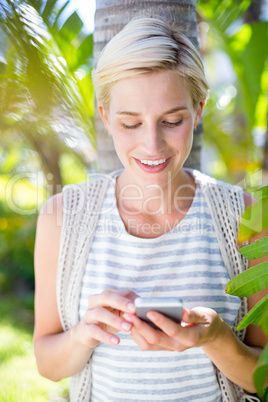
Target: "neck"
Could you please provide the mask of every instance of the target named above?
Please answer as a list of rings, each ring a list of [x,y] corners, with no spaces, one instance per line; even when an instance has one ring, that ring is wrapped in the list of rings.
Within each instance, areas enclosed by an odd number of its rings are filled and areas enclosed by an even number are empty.
[[[162,214],[169,215],[175,212],[182,213],[188,210],[192,202],[195,192],[195,182],[192,176],[182,169],[174,178],[168,172],[168,178],[164,184],[153,183],[147,184],[139,182],[133,178],[129,180],[124,170],[118,178],[116,188],[116,196],[119,210],[125,213],[134,215],[136,213],[148,215],[153,215]]]

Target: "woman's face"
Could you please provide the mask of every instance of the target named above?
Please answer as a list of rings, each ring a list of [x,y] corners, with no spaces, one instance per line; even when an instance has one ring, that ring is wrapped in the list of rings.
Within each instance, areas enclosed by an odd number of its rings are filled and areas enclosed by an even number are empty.
[[[124,176],[141,184],[157,184],[164,186],[167,181],[177,176],[182,170],[183,165],[190,152],[193,139],[193,129],[197,125],[201,115],[204,103],[200,102],[197,109],[193,108],[191,96],[182,79],[175,71],[168,70],[139,75],[119,81],[111,87],[109,110],[105,110],[100,103],[99,108],[100,112],[107,129],[113,138],[116,151],[125,169]]]

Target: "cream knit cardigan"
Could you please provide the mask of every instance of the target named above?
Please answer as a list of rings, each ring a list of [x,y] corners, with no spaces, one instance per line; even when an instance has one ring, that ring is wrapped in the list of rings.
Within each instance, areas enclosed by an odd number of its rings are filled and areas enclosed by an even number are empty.
[[[60,248],[57,283],[57,301],[61,322],[65,332],[79,322],[79,301],[83,276],[88,255],[98,220],[99,215],[108,185],[113,181],[117,171],[109,175],[96,175],[95,179],[76,185],[65,186],[63,190],[63,219]],[[213,179],[197,171],[187,169],[200,185],[210,210],[214,224],[224,264],[231,279],[247,268],[246,260],[237,252],[236,237],[239,220],[244,210],[244,201],[242,189]],[[90,401],[91,387],[91,364],[90,359],[82,371],[72,377],[70,385],[70,402]],[[220,371],[216,368],[219,383],[221,388],[223,402],[254,401],[259,400],[245,394],[243,390],[228,380]],[[233,330],[247,311],[246,298],[243,297]],[[245,334],[245,330],[236,332],[237,337],[243,341]]]

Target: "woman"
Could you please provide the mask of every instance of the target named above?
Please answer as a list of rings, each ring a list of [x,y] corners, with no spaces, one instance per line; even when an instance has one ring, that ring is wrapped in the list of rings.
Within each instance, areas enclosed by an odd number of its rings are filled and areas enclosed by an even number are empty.
[[[225,294],[224,289],[228,279],[246,268],[246,263],[236,250],[236,229],[242,212],[253,200],[239,188],[221,183],[183,167],[191,149],[194,129],[199,122],[208,92],[201,59],[190,41],[163,22],[152,18],[132,20],[104,49],[93,76],[100,114],[114,141],[116,151],[124,168],[107,176],[102,176],[80,185],[66,187],[62,193],[49,200],[40,214],[37,231],[35,260],[36,272],[36,313],[34,339],[35,352],[40,373],[51,380],[72,376],[70,393],[72,401],[88,400],[97,401],[239,401],[243,396],[243,389],[255,393],[252,374],[265,339],[261,329],[256,327],[248,328],[246,335],[242,330],[236,337],[232,330],[246,309],[245,301]],[[156,312],[151,312],[147,315],[160,330],[155,330],[135,315],[134,299],[139,296],[175,296],[183,298],[184,306],[181,325]],[[249,309],[256,303],[256,295],[247,299]]]

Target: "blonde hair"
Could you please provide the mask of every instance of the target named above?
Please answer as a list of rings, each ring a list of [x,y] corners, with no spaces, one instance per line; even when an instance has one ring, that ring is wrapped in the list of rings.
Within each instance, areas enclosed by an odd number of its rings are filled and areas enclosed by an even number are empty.
[[[207,98],[209,88],[205,77],[204,68],[200,55],[189,39],[181,33],[173,29],[164,21],[153,18],[136,18],[131,21],[114,37],[109,42],[104,48],[96,67],[92,72],[92,76],[97,98],[104,106],[108,107],[110,99],[110,88],[117,81],[137,75],[154,71],[169,70],[176,70],[183,79],[190,92],[192,98],[193,106],[197,107],[200,101]]]

